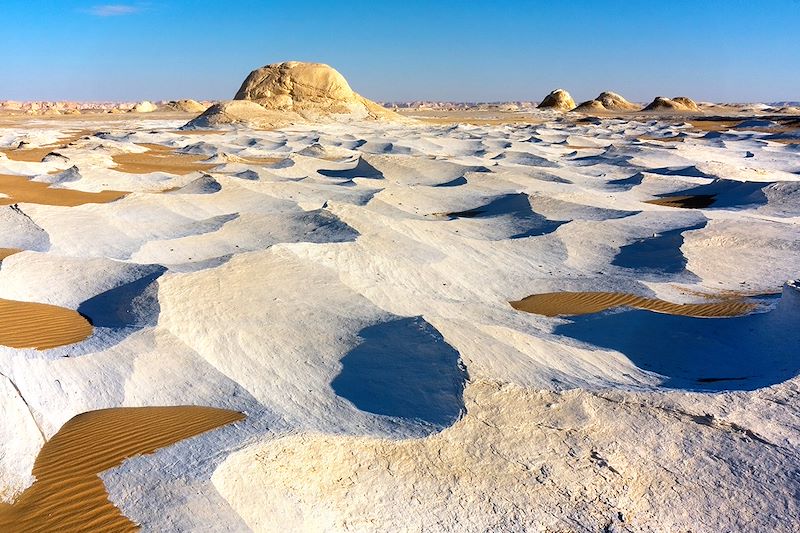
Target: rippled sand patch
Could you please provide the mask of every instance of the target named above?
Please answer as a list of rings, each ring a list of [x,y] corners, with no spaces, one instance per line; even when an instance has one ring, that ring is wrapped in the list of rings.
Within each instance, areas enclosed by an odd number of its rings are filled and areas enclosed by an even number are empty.
[[[693,119],[689,122],[694,129],[707,132],[713,132],[726,131],[733,128],[740,123],[743,119],[719,120],[715,120],[711,118],[704,119],[700,118]]]
[[[33,348],[42,350],[75,343],[83,340],[92,334],[92,325],[80,314],[74,310],[53,305],[4,299],[0,299],[0,345],[8,346],[14,348]]]
[[[114,170],[127,173],[142,174],[157,172],[163,172],[172,174],[183,175],[198,171],[204,171],[213,168],[217,164],[201,163],[208,157],[204,155],[184,154],[176,153],[174,148],[162,145],[145,143],[139,145],[149,150],[142,153],[126,153],[114,155],[112,159],[117,165]]]
[[[670,207],[693,209],[700,209],[709,207],[714,203],[716,195],[685,195],[681,196],[671,196],[645,201],[645,203]]]
[[[531,295],[521,300],[509,302],[514,309],[546,316],[577,315],[595,313],[618,307],[630,307],[668,314],[695,317],[716,317],[737,316],[747,314],[755,308],[755,304],[736,299],[727,299],[718,302],[695,304],[678,304],[655,298],[647,298],[625,293],[605,292],[558,292]]]
[[[0,174],[0,192],[8,197],[0,198],[0,205],[7,205],[19,203],[30,203],[59,206],[75,206],[90,203],[107,203],[118,199],[128,194],[123,191],[108,190],[97,192],[89,192],[72,189],[50,187],[47,183],[34,182],[25,176]]]
[[[135,531],[139,528],[126,517],[110,502],[104,485],[98,474],[120,464],[129,457],[152,453],[158,449],[221,426],[243,419],[244,415],[238,412],[216,408],[196,406],[116,408],[88,412],[76,416],[67,422],[42,448],[34,464],[32,473],[36,480],[13,504],[0,504],[0,531],[6,532],[123,531]]]
[[[18,248],[0,248],[0,261],[14,254],[21,252],[22,250]]]
[[[93,133],[92,130],[83,130],[72,134],[63,139],[59,140],[58,142],[40,147],[28,148],[8,148],[0,149],[0,152],[4,153],[10,160],[25,162],[41,162],[45,156],[54,150],[64,147],[86,135]]]

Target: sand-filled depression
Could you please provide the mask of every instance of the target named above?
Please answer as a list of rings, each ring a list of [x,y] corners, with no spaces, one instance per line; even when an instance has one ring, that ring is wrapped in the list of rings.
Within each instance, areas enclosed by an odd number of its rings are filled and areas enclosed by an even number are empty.
[[[799,288],[786,281],[800,277],[800,153],[790,131],[736,127],[736,119],[712,130],[658,115],[577,121],[582,115],[535,110],[521,119],[484,121],[482,125],[410,120],[299,121],[273,130],[210,122],[196,134],[179,129],[189,118],[121,116],[96,122],[91,116],[5,122],[0,131],[0,404],[0,530],[250,530],[409,531],[564,530],[568,531],[739,530],[791,531],[800,519],[796,470],[800,469]],[[352,100],[372,114],[372,103]]]

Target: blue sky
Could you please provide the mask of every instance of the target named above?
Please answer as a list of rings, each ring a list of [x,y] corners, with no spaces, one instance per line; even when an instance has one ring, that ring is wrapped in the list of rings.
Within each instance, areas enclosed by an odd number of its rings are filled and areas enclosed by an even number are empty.
[[[648,101],[657,95],[686,95],[699,100],[734,101],[800,100],[800,0],[558,1],[360,1],[240,1],[170,0],[102,2],[60,0],[0,0],[4,28],[0,36],[0,99],[120,100],[193,98],[230,99],[250,69],[289,59],[329,63],[343,73],[355,90],[377,101],[424,99],[469,101],[538,100],[553,88],[564,87],[580,102],[604,90],[614,90],[633,100]]]

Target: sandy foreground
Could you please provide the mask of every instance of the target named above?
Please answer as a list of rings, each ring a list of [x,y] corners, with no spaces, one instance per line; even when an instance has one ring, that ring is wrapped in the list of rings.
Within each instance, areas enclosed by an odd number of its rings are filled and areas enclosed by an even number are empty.
[[[0,530],[191,531],[602,531],[793,531],[800,520],[800,351],[800,283],[786,283],[800,276],[800,130],[791,116],[629,115],[589,117],[577,113],[402,110],[415,121],[306,124],[277,129],[179,130],[190,115],[169,113],[0,118],[0,465]]]

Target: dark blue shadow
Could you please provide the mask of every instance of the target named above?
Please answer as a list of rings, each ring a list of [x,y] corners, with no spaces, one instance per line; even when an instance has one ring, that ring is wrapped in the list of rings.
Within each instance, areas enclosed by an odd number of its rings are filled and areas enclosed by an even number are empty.
[[[327,177],[343,179],[363,178],[372,179],[384,179],[383,173],[362,158],[360,157],[354,167],[349,169],[333,170],[322,169],[317,172],[320,174]]]
[[[504,218],[509,221],[510,235],[505,238],[515,239],[548,234],[569,221],[557,221],[551,220],[533,210],[528,194],[522,193],[513,193],[496,197],[483,206],[468,210],[448,213],[450,219],[466,218],[470,219],[477,218],[481,219]]]
[[[77,310],[81,314],[89,319],[94,327],[115,328],[137,328],[153,326],[157,323],[160,308],[157,295],[158,287],[156,280],[167,270],[163,267],[159,267],[156,271],[136,280],[106,291],[81,303]]]
[[[673,274],[684,273],[687,262],[686,258],[680,249],[684,241],[683,232],[704,228],[708,221],[703,221],[695,225],[663,232],[657,236],[640,239],[622,247],[611,263],[612,265],[658,273]]]
[[[696,318],[670,315],[641,310],[623,310],[576,317],[569,323],[557,326],[554,332],[603,348],[615,350],[625,355],[638,367],[664,376],[663,387],[706,391],[741,390],[752,390],[782,382],[795,376],[800,370],[800,329],[775,320],[771,316],[775,311],[731,318]]]
[[[438,331],[421,317],[397,319],[365,328],[358,333],[362,342],[341,358],[342,368],[331,384],[336,394],[350,401],[359,409],[375,414],[423,421],[439,428],[449,426],[458,419],[464,407],[463,396],[466,374],[460,363],[459,353],[446,342]]]

